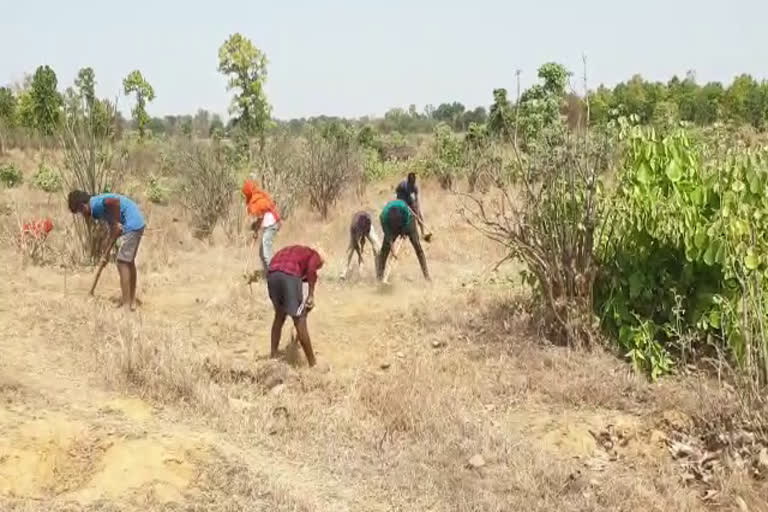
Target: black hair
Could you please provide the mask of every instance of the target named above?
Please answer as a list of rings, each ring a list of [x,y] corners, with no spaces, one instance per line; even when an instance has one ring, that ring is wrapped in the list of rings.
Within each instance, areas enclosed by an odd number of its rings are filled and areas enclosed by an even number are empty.
[[[416,173],[414,172],[409,172],[407,176],[407,179],[410,181],[415,181],[416,179]]]
[[[87,204],[90,201],[91,197],[88,193],[80,190],[72,190],[68,195],[68,205],[70,212],[74,214],[80,212],[83,205]]]

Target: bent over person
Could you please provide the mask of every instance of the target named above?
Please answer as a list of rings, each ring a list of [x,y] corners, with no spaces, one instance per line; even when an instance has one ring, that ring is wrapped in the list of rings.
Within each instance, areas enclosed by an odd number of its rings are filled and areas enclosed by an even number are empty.
[[[347,265],[341,275],[341,279],[346,279],[350,269],[353,255],[356,253],[358,258],[358,266],[362,266],[364,247],[367,239],[370,243],[373,254],[375,267],[378,257],[378,249],[380,245],[372,220],[372,215],[365,211],[360,211],[354,214],[350,226],[350,239],[347,257]]]
[[[245,198],[248,214],[254,219],[251,225],[254,240],[260,239],[259,254],[265,274],[267,274],[272,256],[274,238],[280,228],[280,219],[276,204],[266,192],[258,187],[253,180],[245,180],[242,191]]]
[[[384,234],[383,241],[377,264],[377,279],[383,279],[388,257],[389,257],[393,242],[400,237],[405,237],[409,238],[416,254],[425,279],[431,281],[428,270],[425,255],[420,242],[413,213],[407,204],[401,200],[393,200],[386,204],[380,215],[380,220]]]
[[[68,196],[68,208],[74,214],[80,214],[84,217],[106,222],[110,228],[110,236],[107,248],[101,259],[102,264],[107,261],[109,248],[119,238],[119,247],[117,255],[117,266],[119,274],[122,297],[120,305],[134,311],[136,306],[137,272],[135,262],[136,255],[143,235],[145,224],[144,219],[136,203],[125,196],[110,193],[92,196],[82,190],[72,190]]]
[[[274,317],[271,332],[271,358],[277,357],[282,331],[286,316],[290,316],[293,320],[297,335],[310,367],[316,363],[308,330],[307,319],[307,314],[314,306],[314,295],[317,278],[317,271],[325,264],[319,252],[305,246],[295,245],[286,247],[278,251],[272,259],[267,277],[268,292],[274,308]],[[303,281],[308,283],[308,294],[305,301],[303,295]]]
[[[424,237],[423,217],[421,209],[421,205],[419,189],[416,183],[416,175],[414,172],[410,172],[405,180],[399,183],[395,190],[396,198],[406,203],[413,211],[417,215],[419,223],[419,229],[421,233]]]

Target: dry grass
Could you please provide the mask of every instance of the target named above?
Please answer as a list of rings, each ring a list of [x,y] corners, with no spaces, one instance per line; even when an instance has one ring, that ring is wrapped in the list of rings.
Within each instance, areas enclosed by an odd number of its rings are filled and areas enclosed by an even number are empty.
[[[680,469],[653,432],[669,430],[662,417],[671,410],[694,419],[731,411],[720,388],[706,378],[679,377],[651,385],[610,354],[559,349],[543,342],[521,306],[522,291],[509,291],[516,278],[513,265],[489,272],[502,253],[460,222],[454,199],[429,183],[424,188],[427,220],[437,236],[426,252],[437,284],[424,288],[412,251],[405,246],[392,287],[380,290],[372,281],[370,260],[355,283],[341,283],[335,278],[343,264],[348,221],[355,209],[382,207],[395,183],[370,187],[367,198],[346,197],[332,212],[328,223],[299,208],[277,236],[278,247],[299,241],[324,247],[333,257],[322,271],[317,308],[309,320],[320,362],[330,364],[330,372],[308,370],[283,339],[284,359],[266,361],[271,314],[264,290],[257,286],[250,292],[240,279],[247,259],[246,241],[231,235],[236,227],[219,228],[210,244],[195,240],[177,206],[147,208],[148,230],[139,255],[139,295],[144,304],[136,316],[115,311],[107,298],[117,293],[117,278],[106,271],[94,301],[84,297],[92,276],[85,272],[23,266],[14,249],[4,246],[2,271],[10,293],[0,298],[0,319],[8,342],[0,349],[0,374],[26,392],[14,394],[14,403],[44,409],[53,405],[31,399],[26,389],[36,390],[89,422],[106,422],[99,414],[102,393],[140,397],[163,411],[144,424],[110,418],[109,428],[143,430],[171,438],[204,440],[213,451],[178,505],[162,505],[151,496],[87,505],[0,496],[1,510],[296,510],[433,510],[437,511],[576,510],[696,510],[733,508],[741,498],[751,510],[760,510],[762,487],[744,474],[726,470],[710,485],[720,493],[711,503],[702,501],[703,486],[682,486]],[[22,189],[14,199],[27,199],[29,214],[48,213],[63,230],[52,234],[51,245],[65,252],[69,215],[34,191]],[[628,441],[614,461],[592,435],[619,425]],[[482,468],[466,467],[476,453],[485,459]]]

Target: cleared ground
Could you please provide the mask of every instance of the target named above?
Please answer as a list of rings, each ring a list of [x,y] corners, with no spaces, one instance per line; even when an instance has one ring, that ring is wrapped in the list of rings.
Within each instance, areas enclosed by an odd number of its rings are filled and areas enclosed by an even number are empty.
[[[306,369],[301,351],[290,344],[290,327],[285,326],[282,360],[267,360],[271,310],[264,286],[243,284],[247,262],[257,264],[242,241],[217,232],[211,245],[193,239],[181,213],[172,207],[147,206],[148,228],[139,257],[139,313],[128,316],[113,307],[120,290],[114,268],[106,269],[93,300],[87,296],[92,274],[55,265],[31,266],[7,243],[0,253],[0,510],[286,510],[309,511],[711,510],[765,510],[765,487],[748,477],[714,472],[709,481],[690,480],[668,448],[677,437],[695,429],[695,419],[723,406],[721,397],[699,378],[670,378],[656,385],[634,376],[626,365],[606,353],[577,353],[546,345],[529,327],[512,266],[489,272],[502,253],[461,221],[457,199],[435,188],[425,187],[425,208],[436,238],[426,249],[435,284],[424,284],[413,251],[405,245],[388,288],[375,284],[370,252],[361,274],[340,282],[350,216],[360,206],[378,210],[390,196],[394,182],[369,188],[368,198],[347,200],[326,223],[301,210],[289,219],[277,239],[278,247],[293,243],[323,246],[331,258],[322,271],[310,327],[319,362],[319,369]],[[2,192],[4,227],[41,214],[53,215],[57,225],[50,244],[60,250],[67,246],[71,221],[59,197],[22,189]]]

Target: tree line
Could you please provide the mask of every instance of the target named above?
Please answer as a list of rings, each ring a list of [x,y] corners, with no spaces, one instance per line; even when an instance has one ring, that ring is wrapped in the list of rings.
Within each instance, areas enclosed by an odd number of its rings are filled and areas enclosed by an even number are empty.
[[[522,92],[519,98],[511,99],[506,88],[493,89],[491,107],[469,108],[457,101],[417,109],[416,105],[388,110],[383,117],[350,119],[328,116],[282,120],[273,119],[263,88],[267,75],[267,56],[242,35],[234,33],[219,49],[219,71],[228,77],[228,89],[236,92],[230,108],[231,117],[226,124],[220,115],[200,108],[195,114],[159,117],[148,114],[148,106],[156,97],[155,90],[139,70],[133,70],[124,78],[122,93],[135,99],[130,121],[117,112],[111,120],[113,133],[119,136],[127,130],[134,130],[141,139],[148,135],[183,135],[203,138],[240,132],[250,136],[263,136],[271,127],[278,126],[299,134],[306,126],[339,123],[360,127],[371,126],[381,133],[432,133],[441,122],[456,132],[480,131],[506,138],[515,134],[532,135],[559,115],[577,123],[586,119],[584,96],[568,91],[571,73],[558,63],[546,63],[538,69],[538,76],[541,81]],[[611,88],[602,85],[588,93],[590,124],[601,125],[623,116],[635,115],[641,124],[666,124],[683,121],[700,125],[727,122],[749,125],[758,130],[768,128],[768,81],[759,81],[747,73],[739,76],[726,86],[719,82],[697,83],[694,72],[689,72],[683,79],[675,76],[666,82],[647,81],[640,74]],[[114,101],[96,98],[94,92],[96,78],[92,67],[79,70],[73,85],[60,92],[56,74],[50,66],[42,65],[21,83],[0,88],[0,151],[8,133],[20,130],[46,138],[52,137],[66,120],[87,108],[97,122],[107,122],[107,112],[114,111]]]

